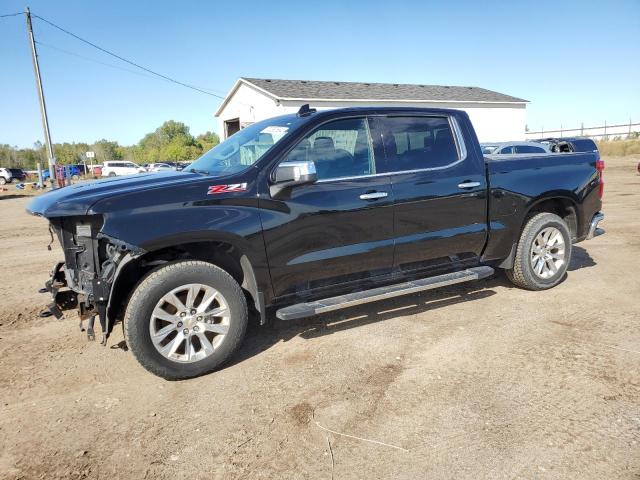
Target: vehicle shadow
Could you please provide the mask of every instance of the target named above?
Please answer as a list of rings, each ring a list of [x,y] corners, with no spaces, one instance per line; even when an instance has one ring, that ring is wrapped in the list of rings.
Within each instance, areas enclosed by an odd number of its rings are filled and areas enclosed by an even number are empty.
[[[575,244],[572,249],[571,261],[568,268],[568,271],[574,271],[583,268],[593,267],[597,264],[585,249]]]
[[[243,346],[238,353],[226,366],[234,365],[263,352],[280,342],[285,342],[297,337],[311,339],[387,320],[395,317],[420,314],[463,302],[478,300],[492,296],[497,293],[494,288],[499,287],[514,288],[502,274],[499,273],[486,280],[457,285],[352,307],[303,319],[291,321],[281,321],[272,313],[269,317],[270,324],[260,327],[254,321],[249,327]]]
[[[8,200],[13,199],[22,198],[30,196],[31,195],[23,194],[8,194],[6,195],[0,195],[0,200]]]

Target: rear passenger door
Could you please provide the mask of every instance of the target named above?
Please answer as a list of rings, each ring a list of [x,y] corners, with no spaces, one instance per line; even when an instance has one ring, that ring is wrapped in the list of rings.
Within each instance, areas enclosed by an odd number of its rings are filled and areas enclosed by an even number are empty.
[[[484,161],[482,157],[478,158],[474,149],[466,150],[460,125],[453,116],[379,116],[379,127],[382,131],[386,162],[383,170],[389,173],[395,200],[394,217],[395,248],[394,253],[394,267],[408,274],[423,273],[436,273],[477,264],[487,237],[486,210],[486,183]]]

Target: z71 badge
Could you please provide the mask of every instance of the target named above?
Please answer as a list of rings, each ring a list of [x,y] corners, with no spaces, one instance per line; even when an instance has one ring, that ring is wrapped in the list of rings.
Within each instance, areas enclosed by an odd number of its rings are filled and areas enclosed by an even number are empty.
[[[247,190],[247,183],[242,183],[240,184],[218,185],[210,186],[207,193],[208,195],[224,193],[233,192],[239,192]]]

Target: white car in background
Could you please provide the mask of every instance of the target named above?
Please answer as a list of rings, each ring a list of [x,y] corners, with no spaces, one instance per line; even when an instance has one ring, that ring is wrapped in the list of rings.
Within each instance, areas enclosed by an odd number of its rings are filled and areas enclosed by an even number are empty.
[[[138,173],[142,173],[146,171],[144,168],[132,162],[128,161],[107,161],[103,163],[102,172],[102,177],[111,177],[116,176],[129,175]]]
[[[154,172],[167,171],[176,170],[176,168],[168,164],[164,163],[151,163],[146,166],[147,171],[150,172]]]

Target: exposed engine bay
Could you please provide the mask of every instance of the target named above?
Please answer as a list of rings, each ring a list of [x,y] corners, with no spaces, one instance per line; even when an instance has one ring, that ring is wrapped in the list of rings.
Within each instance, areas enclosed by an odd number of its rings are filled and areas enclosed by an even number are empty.
[[[108,314],[110,294],[118,268],[122,266],[129,260],[143,254],[142,250],[100,233],[102,225],[102,217],[97,215],[51,218],[50,229],[52,236],[56,234],[64,252],[64,262],[59,262],[53,269],[50,280],[46,282],[43,292],[51,292],[53,301],[41,315],[46,316],[53,315],[57,318],[62,318],[64,310],[77,308],[79,312],[81,330],[85,330],[83,322],[87,321],[86,332],[90,341],[95,339],[94,323],[97,316],[103,333],[101,344],[105,345],[113,326],[114,321]]]

